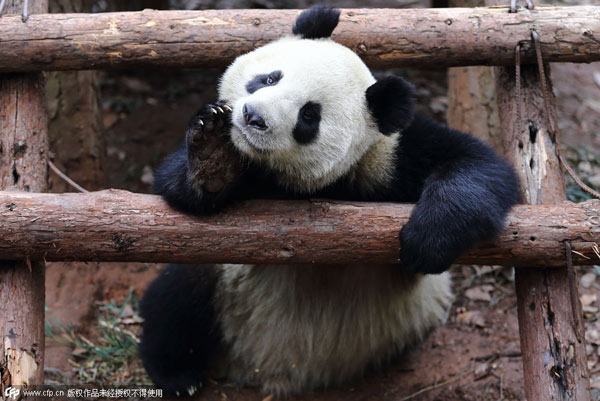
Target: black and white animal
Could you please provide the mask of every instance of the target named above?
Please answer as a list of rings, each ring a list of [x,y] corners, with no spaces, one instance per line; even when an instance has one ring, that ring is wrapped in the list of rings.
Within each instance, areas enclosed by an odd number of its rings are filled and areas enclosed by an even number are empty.
[[[151,284],[140,305],[144,323],[140,351],[145,367],[156,385],[170,392],[189,395],[200,388],[207,373],[246,385],[259,385],[265,393],[290,394],[338,384],[390,360],[445,320],[452,298],[448,268],[459,255],[480,241],[492,238],[503,228],[504,217],[519,198],[516,174],[489,147],[470,136],[414,114],[413,87],[401,78],[391,76],[377,81],[355,53],[329,38],[339,19],[339,10],[318,6],[304,11],[297,19],[290,35],[237,58],[220,79],[219,103],[203,108],[188,127],[186,142],[155,173],[155,190],[174,207],[197,215],[216,212],[236,199],[269,197],[294,198],[316,197],[355,200],[409,202],[417,203],[408,222],[399,233],[401,265],[280,266],[246,265],[189,266],[172,264]],[[212,135],[225,130],[249,165],[240,178],[217,193],[205,191],[198,177],[194,140],[199,135]]]

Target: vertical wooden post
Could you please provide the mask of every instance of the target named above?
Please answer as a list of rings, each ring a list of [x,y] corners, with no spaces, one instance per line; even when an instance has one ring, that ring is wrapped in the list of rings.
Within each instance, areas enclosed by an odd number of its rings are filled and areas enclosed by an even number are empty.
[[[580,308],[576,282],[566,267],[559,269],[538,269],[532,268],[516,269],[516,286],[520,335],[523,360],[526,396],[528,401],[572,400],[583,401],[590,400],[583,320]],[[551,131],[557,127],[554,97],[550,88],[548,92],[551,115],[546,117],[544,109],[544,98],[537,66],[527,65],[521,67],[521,98],[517,99],[515,83],[515,68],[494,67],[499,114],[504,134],[504,148],[506,157],[512,162],[520,176],[524,201],[531,204],[557,204],[565,201],[565,183],[557,155],[556,132]],[[518,118],[519,101],[522,105],[522,118]],[[536,238],[531,236],[531,242],[534,247]],[[550,69],[546,65],[547,77]]]
[[[531,204],[557,204],[566,200],[564,177],[559,164],[555,140],[544,111],[544,101],[537,66],[522,66],[522,78],[521,99],[516,99],[515,68],[464,67],[449,70],[449,98],[448,122],[456,128],[470,131],[504,153],[506,157],[515,167],[521,179],[523,200]],[[523,358],[526,394],[528,401],[555,400],[590,400],[583,320],[581,315],[576,281],[571,278],[567,269],[545,270],[544,269],[517,269],[516,278],[520,335]],[[451,0],[454,6],[482,6],[483,0]],[[550,118],[552,127],[557,127],[554,97],[550,89],[550,108],[553,112]],[[487,6],[507,4],[505,0],[484,0]],[[518,102],[522,102],[523,115],[520,122],[517,113]],[[495,80],[495,88],[488,86],[488,74]],[[488,115],[499,110],[500,122]],[[537,238],[532,237],[533,246]]]
[[[41,261],[27,261],[20,262],[0,262],[0,388],[2,396],[6,388],[12,386],[27,386],[43,384],[44,354],[44,301],[45,263]],[[45,82],[42,72],[32,74],[8,74],[0,75],[0,189],[13,189],[36,192],[45,192],[47,179],[47,123],[45,97]],[[23,9],[23,0],[8,0],[5,13],[21,14]],[[30,13],[47,12],[47,0],[29,1]],[[0,205],[0,209],[11,208],[15,205]]]
[[[465,66],[448,68],[448,100],[447,123],[451,127],[471,134],[484,141],[498,151],[502,150],[502,130],[500,124],[496,98],[495,82],[491,66]],[[450,0],[450,7],[478,7],[485,6],[485,0]]]
[[[449,126],[462,131],[467,132],[484,141],[495,149],[502,151],[502,136],[496,99],[495,82],[491,66],[469,66],[467,67],[453,67],[448,69],[448,103],[447,122]]]
[[[99,190],[107,187],[107,179],[104,169],[105,142],[103,134],[102,103],[100,97],[99,72],[89,71],[54,71],[47,74],[46,90],[48,109],[48,128],[49,146],[54,164],[65,174],[87,190]],[[51,13],[91,13],[93,2],[84,0],[53,0],[49,5]],[[56,174],[50,173],[48,179],[48,192],[75,192],[74,188]]]

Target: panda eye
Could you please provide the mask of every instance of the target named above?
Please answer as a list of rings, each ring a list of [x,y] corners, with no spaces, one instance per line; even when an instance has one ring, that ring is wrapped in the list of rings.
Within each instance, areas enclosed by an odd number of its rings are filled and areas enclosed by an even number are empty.
[[[251,94],[265,87],[273,86],[277,85],[283,77],[283,73],[279,70],[275,70],[268,74],[263,74],[257,75],[249,81],[247,83],[245,87],[248,93]],[[1,3],[4,0],[0,0]]]
[[[266,85],[270,86],[278,83],[282,77],[282,75],[281,71],[277,70],[275,71],[274,71],[269,74],[268,75],[266,79]]]
[[[309,109],[307,109],[303,111],[302,114],[303,119],[307,120],[311,120],[314,119],[315,116],[313,111]]]

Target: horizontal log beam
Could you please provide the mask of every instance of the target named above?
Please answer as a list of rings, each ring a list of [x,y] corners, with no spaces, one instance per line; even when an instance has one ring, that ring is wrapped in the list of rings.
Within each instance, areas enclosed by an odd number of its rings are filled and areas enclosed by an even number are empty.
[[[160,67],[225,67],[237,56],[289,33],[299,10],[238,10],[170,11],[145,10],[140,12],[84,14],[54,14],[32,15],[24,24],[20,16],[7,15],[0,17],[0,72],[113,68]],[[511,14],[504,8],[396,9],[344,9],[332,38],[357,52],[370,67],[488,65],[514,65],[514,48],[520,41],[524,50],[522,62],[534,62],[534,52],[530,44],[530,33],[533,28],[540,34],[545,62],[590,62],[600,60],[600,7],[590,6],[567,7],[537,6],[534,11],[524,10]]]
[[[209,217],[190,217],[173,210],[158,196],[137,194],[119,190],[107,190],[83,194],[44,194],[13,192],[0,192],[0,207],[2,214],[0,229],[0,259],[24,260],[29,259],[97,261],[271,263],[398,263],[398,232],[410,215],[412,205],[402,204],[326,201],[322,200],[300,201],[249,201],[231,208],[225,213]],[[578,254],[573,255],[576,264],[599,264],[600,259],[593,251],[594,243],[600,244],[600,201],[589,201],[581,204],[566,203],[555,206],[517,206],[510,215],[507,228],[497,241],[484,244],[460,258],[458,262],[501,265],[546,266],[565,266],[564,240],[570,240]]]

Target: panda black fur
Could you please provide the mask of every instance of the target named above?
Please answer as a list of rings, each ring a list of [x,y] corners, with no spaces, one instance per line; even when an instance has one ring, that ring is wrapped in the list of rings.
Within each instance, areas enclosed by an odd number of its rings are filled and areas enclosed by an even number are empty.
[[[199,266],[171,265],[151,284],[140,305],[144,323],[140,352],[147,371],[158,386],[171,393],[190,394],[200,388],[205,374],[231,379],[243,385],[259,385],[265,393],[290,394],[341,383],[383,363],[423,337],[432,328],[444,322],[452,299],[448,269],[456,257],[480,241],[494,237],[502,228],[505,214],[519,200],[516,174],[489,147],[470,136],[414,114],[413,87],[401,78],[391,77],[376,81],[362,61],[350,50],[328,39],[338,22],[339,11],[318,5],[300,14],[293,28],[293,34],[237,58],[221,78],[218,104],[205,107],[192,121],[185,144],[165,161],[155,174],[155,190],[176,208],[196,214],[214,213],[235,199],[275,197],[286,198],[321,197],[351,200],[417,202],[410,219],[400,232],[402,265],[292,266],[225,265]],[[204,191],[194,174],[193,135],[207,135],[220,128],[227,130],[235,147],[248,159],[248,167],[237,181],[215,194]],[[212,122],[203,126],[199,119]]]

